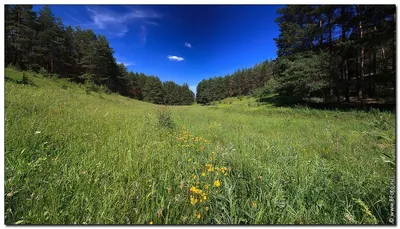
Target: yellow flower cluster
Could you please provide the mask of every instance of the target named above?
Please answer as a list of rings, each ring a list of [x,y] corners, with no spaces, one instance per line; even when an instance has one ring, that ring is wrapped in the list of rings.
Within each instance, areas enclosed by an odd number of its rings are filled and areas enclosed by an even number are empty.
[[[200,203],[207,200],[207,196],[206,192],[205,192],[200,189],[193,186],[190,189],[191,194],[190,197],[190,201],[193,206],[199,202],[201,202]]]
[[[177,145],[179,146],[187,148],[191,147],[198,148],[198,147],[201,149],[199,150],[204,150],[204,146],[200,145],[202,142],[207,143],[210,141],[202,137],[198,137],[191,134],[189,132],[186,128],[187,127],[183,127],[183,129],[181,132],[181,133],[174,132],[175,137],[180,143]],[[169,135],[172,136],[172,135],[173,134]]]
[[[216,175],[219,175],[219,173],[223,174],[224,176],[228,176],[228,170],[230,170],[229,168],[225,167],[213,167],[212,164],[205,164],[205,168],[207,172],[215,172]]]

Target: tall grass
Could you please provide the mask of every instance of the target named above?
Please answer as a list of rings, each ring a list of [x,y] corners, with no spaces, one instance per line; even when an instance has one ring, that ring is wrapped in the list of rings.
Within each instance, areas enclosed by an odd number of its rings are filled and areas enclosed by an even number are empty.
[[[292,224],[389,224],[390,209],[388,196],[390,187],[390,180],[395,174],[392,163],[388,163],[395,154],[395,114],[382,112],[347,112],[306,109],[278,108],[267,105],[247,106],[253,99],[230,99],[213,107],[197,106],[186,106],[165,108],[115,95],[94,92],[87,94],[85,86],[72,84],[62,79],[50,79],[27,72],[26,76],[34,85],[17,83],[22,77],[22,73],[11,69],[6,69],[5,104],[6,108],[5,131],[6,136],[5,163],[5,224]]]

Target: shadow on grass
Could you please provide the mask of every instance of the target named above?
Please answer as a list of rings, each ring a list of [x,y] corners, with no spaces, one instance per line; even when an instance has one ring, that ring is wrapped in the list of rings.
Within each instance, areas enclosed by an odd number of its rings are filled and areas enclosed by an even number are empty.
[[[263,98],[258,99],[257,102],[264,104],[271,104],[275,106],[282,107],[288,107],[297,108],[302,107],[306,108],[306,107],[315,109],[326,110],[331,110],[350,111],[359,110],[368,111],[372,109],[377,109],[381,111],[389,111],[394,112],[396,108],[395,102],[381,103],[366,103],[362,104],[359,102],[345,102],[337,103],[333,102],[325,103],[307,102],[303,100],[295,98],[288,96],[283,96],[275,95],[275,96]]]

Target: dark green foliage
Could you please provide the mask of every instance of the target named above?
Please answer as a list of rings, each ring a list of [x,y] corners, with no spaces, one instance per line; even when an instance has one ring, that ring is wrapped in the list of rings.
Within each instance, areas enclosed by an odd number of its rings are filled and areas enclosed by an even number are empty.
[[[377,98],[379,90],[391,91],[394,100],[395,72],[395,5],[326,5],[322,6],[290,5],[277,10],[279,16],[276,20],[280,29],[280,36],[275,39],[278,49],[278,54],[276,70],[278,85],[278,92],[283,96],[291,96],[306,100],[312,97],[321,97],[327,102],[335,101],[339,103],[343,101],[350,102],[350,97],[362,103],[367,98]]]
[[[225,77],[217,77],[211,78],[207,80],[203,80],[198,84],[197,88],[196,99],[197,103],[204,104],[208,104],[213,101],[217,101],[229,97],[236,96],[249,95],[255,90],[263,87],[269,80],[273,78],[273,69],[276,62],[267,60],[262,63],[256,65],[252,68],[238,70],[234,73],[230,75],[226,75]]]
[[[29,84],[29,80],[26,74],[25,73],[24,71],[22,74],[22,79],[21,83],[24,84]]]
[[[144,101],[145,101],[157,104],[162,104],[164,99],[163,98],[163,91],[162,84],[159,78],[154,76],[149,76],[146,80],[146,82],[143,88],[143,95]]]
[[[302,98],[312,96],[313,94],[317,94],[328,87],[328,79],[329,73],[327,69],[329,69],[329,63],[325,61],[328,56],[324,53],[317,55],[313,53],[307,52],[291,56],[293,58],[280,58],[278,62],[278,68],[282,70],[277,78],[278,85],[276,89],[278,93],[288,96],[289,95]]]

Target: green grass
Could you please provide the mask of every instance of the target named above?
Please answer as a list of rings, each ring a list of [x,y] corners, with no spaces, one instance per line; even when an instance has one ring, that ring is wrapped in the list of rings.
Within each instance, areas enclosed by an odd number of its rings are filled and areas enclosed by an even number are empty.
[[[393,113],[373,111],[369,112],[355,111],[351,112],[329,111],[300,108],[283,108],[257,104],[254,98],[229,98],[213,106],[183,106],[166,108],[112,94],[89,92],[84,85],[79,86],[60,79],[49,79],[33,73],[26,73],[30,84],[21,84],[22,73],[6,68],[5,107],[6,114],[5,125],[5,224],[147,224],[151,222],[155,224],[367,224],[372,223],[389,224],[390,207],[389,198],[390,180],[395,174],[393,165],[395,152],[395,117]],[[214,186],[218,179],[220,187]]]

